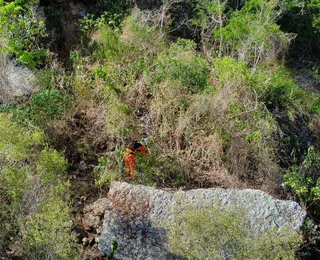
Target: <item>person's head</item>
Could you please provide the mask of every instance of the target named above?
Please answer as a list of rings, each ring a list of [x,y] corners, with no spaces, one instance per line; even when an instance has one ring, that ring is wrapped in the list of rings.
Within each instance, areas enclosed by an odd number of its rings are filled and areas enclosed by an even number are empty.
[[[142,146],[142,144],[138,142],[135,140],[131,142],[128,146],[131,150],[135,151],[137,149]]]

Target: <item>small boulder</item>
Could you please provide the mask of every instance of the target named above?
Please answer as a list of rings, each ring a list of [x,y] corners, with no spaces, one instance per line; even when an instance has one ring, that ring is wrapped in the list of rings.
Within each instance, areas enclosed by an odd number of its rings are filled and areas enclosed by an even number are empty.
[[[10,102],[16,98],[25,95],[29,95],[33,93],[37,90],[34,83],[35,77],[32,71],[25,67],[19,66],[16,62],[5,55],[0,54],[0,102],[5,104]]]

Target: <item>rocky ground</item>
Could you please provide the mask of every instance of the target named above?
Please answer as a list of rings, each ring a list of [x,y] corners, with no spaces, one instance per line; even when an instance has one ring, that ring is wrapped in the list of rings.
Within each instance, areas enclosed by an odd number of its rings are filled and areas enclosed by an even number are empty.
[[[72,233],[77,239],[77,243],[81,244],[84,250],[83,251],[82,259],[102,259],[103,255],[98,248],[97,242],[100,235],[106,206],[108,199],[104,198],[91,202],[88,201],[83,197],[76,201],[73,208],[74,220],[74,225]]]

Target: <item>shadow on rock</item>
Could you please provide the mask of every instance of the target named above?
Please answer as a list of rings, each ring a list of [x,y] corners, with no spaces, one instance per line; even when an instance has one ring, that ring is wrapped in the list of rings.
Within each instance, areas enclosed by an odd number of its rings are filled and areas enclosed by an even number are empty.
[[[116,211],[110,211],[105,218],[104,229],[100,238],[99,247],[102,252],[107,256],[111,256],[115,259],[120,259],[124,260],[129,259],[174,259],[181,260],[185,258],[171,254],[168,250],[167,245],[167,237],[166,230],[161,227],[152,225],[150,221],[146,218],[144,218],[133,220],[120,214]]]

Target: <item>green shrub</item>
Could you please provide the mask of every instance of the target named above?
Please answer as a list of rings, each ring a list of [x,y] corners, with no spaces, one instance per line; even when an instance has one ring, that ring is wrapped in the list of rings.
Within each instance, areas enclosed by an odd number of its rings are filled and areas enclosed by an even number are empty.
[[[56,180],[63,176],[67,169],[67,163],[62,153],[59,152],[51,148],[45,147],[47,148],[43,149],[39,155],[39,161],[37,164],[37,173],[43,176],[42,179],[42,183],[45,187],[51,184],[56,182]]]
[[[273,73],[272,77],[270,80],[269,85],[264,94],[262,98],[263,98],[266,104],[269,109],[277,109],[291,111],[297,111],[302,110],[301,106],[303,102],[305,94],[294,81],[291,72],[285,69],[280,69]]]
[[[52,120],[56,119],[66,110],[69,105],[69,96],[65,95],[60,91],[56,89],[44,89],[37,93],[32,96],[29,102],[21,102],[10,109],[14,116],[15,120],[22,122],[34,124],[39,125],[43,125],[48,122]]]
[[[311,1],[307,1],[307,7],[308,7],[310,12],[312,15],[312,26],[315,31],[316,32],[320,32],[320,20],[319,16],[320,8],[320,1],[318,0],[309,0]]]
[[[0,218],[6,222],[1,222],[0,237],[2,238],[0,244],[0,252],[3,252],[7,245],[13,242],[10,238],[16,234],[18,227],[18,217],[20,204],[26,191],[29,187],[31,183],[30,175],[32,174],[32,169],[25,164],[24,161],[33,156],[32,147],[43,144],[43,136],[40,132],[36,131],[32,133],[21,129],[21,128],[11,122],[11,117],[0,113],[0,156],[1,160],[0,167],[0,206],[2,210],[0,212]]]
[[[123,15],[116,13],[104,12],[102,15],[95,19],[95,16],[92,14],[87,15],[82,19],[80,21],[81,29],[82,27],[82,32],[87,33],[89,33],[97,29],[104,27],[108,25],[113,29],[116,31],[120,28],[121,23],[123,19]]]
[[[65,183],[59,182],[49,191],[50,196],[47,200],[37,207],[37,212],[23,219],[25,223],[25,227],[22,231],[22,236],[25,241],[23,246],[25,258],[30,259],[76,259],[79,249],[76,245],[75,237],[70,236],[71,220],[69,210],[69,205],[65,202],[69,200],[69,185]]]
[[[121,15],[122,20],[130,11],[130,9],[132,2],[129,0],[94,0],[94,6],[96,13],[101,15],[101,13],[106,12],[113,14],[115,13]]]
[[[19,63],[34,68],[43,65],[48,52],[46,44],[48,35],[46,30],[44,21],[34,18],[32,10],[38,1],[0,1],[0,34],[4,40],[4,45],[0,48],[4,51],[15,57]]]
[[[171,252],[187,259],[271,259],[295,259],[295,253],[302,241],[301,236],[294,232],[285,229],[280,231],[274,230],[266,232],[259,236],[252,233],[249,229],[249,222],[244,215],[244,211],[236,208],[228,211],[224,210],[219,203],[211,204],[202,202],[197,205],[188,205],[181,198],[174,210],[173,219],[167,222],[169,243]]]
[[[207,62],[197,53],[195,49],[196,45],[193,41],[183,39],[179,39],[177,42],[171,45],[169,50],[164,52],[160,54],[155,62],[155,79],[156,83],[158,83],[169,80],[176,81],[180,81],[182,87],[186,93],[192,94],[202,92],[209,84],[208,80],[210,71]]]
[[[284,181],[282,186],[291,188],[299,197],[304,203],[310,203],[319,199],[320,197],[320,180],[319,176],[320,166],[320,157],[319,152],[315,150],[315,148],[311,146],[308,151],[303,161],[299,166],[295,166],[291,167],[290,171],[284,175]]]
[[[4,221],[0,223],[0,254],[5,251],[8,245],[16,242],[22,248],[24,258],[29,259],[70,259],[77,254],[77,250],[72,246],[73,242],[73,238],[70,234],[70,225],[68,224],[71,218],[69,214],[69,184],[64,181],[66,170],[66,161],[61,153],[47,146],[45,139],[44,133],[38,129],[22,127],[13,122],[11,116],[0,113],[0,219]]]
[[[215,68],[215,74],[219,81],[219,87],[224,88],[230,86],[235,90],[232,92],[241,91],[241,96],[238,92],[234,95],[245,97],[248,101],[254,99],[261,102],[272,112],[277,111],[281,111],[291,115],[295,113],[317,113],[317,108],[318,100],[316,96],[302,89],[295,81],[293,71],[281,65],[267,66],[258,66],[253,74],[249,66],[245,63],[241,61],[237,61],[229,57],[224,57],[215,60],[214,66]]]
[[[92,37],[93,39],[97,44],[95,48],[91,58],[101,61],[105,60],[114,61],[119,61],[128,51],[128,49],[126,48],[121,40],[119,31],[116,31],[106,25],[102,25],[98,27],[98,29],[93,33]]]
[[[216,59],[214,63],[214,66],[216,70],[215,72],[219,80],[219,86],[223,86],[227,84],[235,84],[235,83],[239,85],[244,84],[248,78],[250,74],[249,68],[246,66],[245,62],[240,61],[236,61],[235,59],[228,57],[224,57],[222,58]]]
[[[124,170],[123,159],[124,151],[122,150],[117,150],[116,152],[109,156],[101,157],[98,160],[98,165],[94,167],[95,179],[95,184],[100,187],[102,187],[110,185],[112,181],[120,180],[121,176],[121,172]]]

